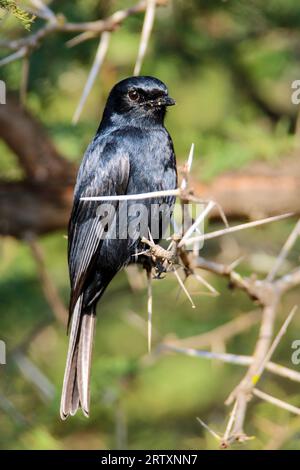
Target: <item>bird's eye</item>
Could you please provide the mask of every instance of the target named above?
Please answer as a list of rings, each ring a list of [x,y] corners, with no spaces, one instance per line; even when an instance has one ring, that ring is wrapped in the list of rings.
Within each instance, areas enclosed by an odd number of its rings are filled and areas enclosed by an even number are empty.
[[[139,94],[136,90],[132,90],[128,92],[128,94],[129,98],[133,101],[137,101],[139,98]]]

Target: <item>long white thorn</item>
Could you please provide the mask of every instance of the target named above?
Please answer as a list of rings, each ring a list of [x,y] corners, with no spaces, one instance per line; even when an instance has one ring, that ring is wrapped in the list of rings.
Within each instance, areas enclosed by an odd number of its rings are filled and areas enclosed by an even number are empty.
[[[278,271],[288,255],[288,254],[295,243],[300,234],[300,220],[298,220],[298,221],[294,228],[287,239],[280,252],[277,258],[273,267],[269,273],[267,277],[267,281],[272,282],[278,272]]]
[[[274,352],[286,331],[294,316],[298,307],[299,306],[295,305],[284,322],[276,336],[270,347],[268,351],[258,368],[256,373],[252,379],[252,381],[256,384],[260,378],[264,370],[267,363],[268,363],[272,356]]]
[[[231,431],[235,421],[238,402],[236,401],[231,411],[227,426],[223,437],[223,441],[227,441],[229,439]]]
[[[216,204],[212,201],[210,201],[206,207],[197,218],[193,224],[192,224],[186,232],[181,240],[178,245],[178,247],[181,247],[194,231],[198,226],[205,218],[213,208],[215,205]]]
[[[107,196],[98,196],[82,197],[81,200],[90,201],[115,201],[136,200],[149,199],[158,197],[163,196],[179,196],[180,192],[179,188],[174,190],[167,190],[150,192],[146,193],[136,194],[125,195]]]
[[[147,283],[148,299],[147,303],[148,315],[148,350],[149,354],[151,352],[152,336],[152,284],[151,271],[149,274],[147,271]]]
[[[198,236],[190,238],[184,241],[184,245],[190,245],[198,241],[206,240],[215,238],[231,233],[246,229],[251,228],[269,223],[285,219],[294,215],[293,213],[287,213],[281,215],[267,218],[247,223],[212,232]]]
[[[188,159],[185,165],[186,167],[186,172],[189,173],[190,173],[191,167],[193,162],[194,152],[194,143],[192,143],[191,146],[189,154]],[[187,186],[187,179],[185,176],[182,180],[181,185],[181,190],[185,190]]]
[[[156,0],[147,0],[147,5],[145,13],[143,26],[139,48],[136,63],[134,69],[134,75],[139,75],[140,73],[144,57],[146,52],[150,37],[155,17],[155,12]]]
[[[198,282],[202,284],[212,293],[217,296],[219,293],[207,280],[197,273],[194,272],[193,275]]]
[[[42,12],[43,15],[49,20],[56,21],[56,17],[53,11],[41,0],[31,0],[32,5]]]
[[[300,415],[300,408],[297,407],[279,399],[272,396],[254,387],[253,394],[263,400],[288,411],[297,415]]]
[[[80,100],[76,109],[72,121],[75,125],[78,121],[88,96],[91,90],[95,80],[99,72],[105,58],[107,51],[111,35],[110,36],[110,32],[106,31],[102,33],[96,54],[94,61],[87,80],[82,94]]]
[[[205,429],[218,441],[222,440],[221,439],[221,436],[212,429],[204,422],[198,417],[197,416],[197,420],[204,428]]]
[[[177,271],[174,268],[173,272],[179,283],[182,289],[185,293],[189,300],[192,306],[192,308],[196,308],[194,303],[191,297],[191,296],[185,286]]]
[[[191,146],[187,162],[187,172],[189,173],[191,171],[192,163],[193,163],[194,151],[195,146],[193,142],[191,145]]]

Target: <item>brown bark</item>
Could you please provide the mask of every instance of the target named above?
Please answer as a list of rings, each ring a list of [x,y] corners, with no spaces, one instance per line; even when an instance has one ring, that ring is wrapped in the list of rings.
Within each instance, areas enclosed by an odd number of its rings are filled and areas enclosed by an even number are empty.
[[[204,199],[212,199],[218,202],[222,207],[228,218],[247,218],[254,219],[277,215],[290,212],[300,213],[300,160],[294,157],[293,159],[283,159],[278,166],[272,169],[269,164],[254,165],[250,168],[240,171],[226,173],[217,177],[209,184],[203,184],[198,182],[194,182],[193,186],[195,190]],[[212,216],[218,216],[218,212],[215,210]]]
[[[67,230],[67,226],[71,208],[73,189],[73,185],[68,185],[65,183],[61,183],[57,186],[49,184],[37,185],[25,181],[23,182],[0,182],[0,235],[12,235],[17,238],[23,238],[30,234],[41,235],[59,229]]]
[[[74,168],[57,150],[49,137],[40,123],[11,96],[7,99],[7,104],[0,106],[0,136],[17,156],[22,167],[27,177],[36,182],[40,182],[48,181],[52,179],[64,179],[70,175],[74,175]]]
[[[41,124],[10,95],[6,105],[0,106],[0,136],[16,155],[25,175],[25,180],[18,182],[12,182],[0,181],[0,234],[13,236],[21,239],[31,233],[39,235],[59,229],[66,229],[71,208],[74,182],[76,173],[76,166],[69,162],[56,148]]]

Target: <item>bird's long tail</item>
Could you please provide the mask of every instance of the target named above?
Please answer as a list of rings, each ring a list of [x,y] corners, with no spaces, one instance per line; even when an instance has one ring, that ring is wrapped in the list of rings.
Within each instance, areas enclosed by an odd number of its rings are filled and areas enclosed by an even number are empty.
[[[87,311],[82,312],[82,294],[77,302],[72,315],[69,344],[61,399],[60,414],[63,421],[70,415],[74,415],[80,406],[85,416],[89,417],[90,386],[89,388],[93,340],[96,318],[94,306]]]

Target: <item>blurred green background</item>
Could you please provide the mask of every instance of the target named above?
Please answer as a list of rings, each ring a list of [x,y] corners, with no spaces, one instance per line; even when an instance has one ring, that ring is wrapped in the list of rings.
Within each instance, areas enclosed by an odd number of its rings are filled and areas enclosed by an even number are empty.
[[[44,297],[29,247],[7,236],[0,239],[0,338],[7,344],[7,364],[0,367],[0,448],[5,449],[118,449],[215,449],[219,444],[196,422],[198,416],[218,432],[224,431],[229,411],[223,402],[242,376],[244,368],[178,355],[147,356],[146,320],[147,300],[145,288],[132,291],[125,273],[118,275],[105,294],[98,308],[98,321],[92,371],[91,417],[87,420],[79,414],[63,423],[59,417],[59,401],[67,347],[66,329],[53,319],[51,310]],[[291,82],[300,78],[300,3],[296,0],[174,0],[165,8],[159,8],[142,72],[158,77],[166,83],[178,104],[168,112],[166,124],[173,138],[179,163],[184,162],[192,141],[196,146],[193,176],[207,182],[226,170],[241,169],[255,159],[267,161],[270,167],[298,151],[294,131],[297,109],[291,103]],[[115,82],[133,73],[144,15],[137,15],[126,20],[120,29],[114,33],[104,65],[76,126],[71,121],[96,51],[98,40],[94,39],[72,48],[65,47],[67,34],[50,35],[31,56],[27,106],[45,126],[57,146],[66,157],[78,163],[99,122],[108,92]],[[170,276],[154,283],[154,348],[166,334],[183,338],[206,332],[254,309],[253,303],[242,293],[229,290],[225,280],[206,274],[206,278],[221,294],[217,297],[199,294],[204,288],[190,281],[188,285],[197,306],[194,310],[183,295],[179,295],[175,279]],[[286,221],[205,244],[202,255],[230,263],[241,255],[246,256],[238,269],[243,273],[258,271],[259,276],[265,277],[295,221]],[[246,428],[247,433],[256,437],[242,448],[261,449],[270,446],[288,449],[299,449],[300,420],[289,413],[254,399],[249,407]],[[67,305],[69,292],[65,231],[44,236],[40,241],[45,253],[48,271]],[[74,22],[94,20],[131,5],[134,1],[62,0],[52,2],[51,7]],[[299,386],[265,373],[261,387],[270,393],[297,405],[300,400]],[[25,353],[43,376],[44,392],[40,390],[21,373],[14,356],[16,349],[25,340],[29,341]],[[257,337],[258,324],[226,343],[227,351],[239,354],[251,354]],[[274,361],[291,367],[291,342],[300,337],[300,320],[296,318],[276,352]],[[0,179],[19,180],[22,174],[11,151],[0,142]],[[19,90],[22,63],[14,62],[0,71],[10,90]],[[8,17],[1,26],[1,36],[16,37],[29,34],[16,19]],[[278,330],[292,305],[299,302],[299,290],[295,289],[284,298],[276,325]],[[299,263],[299,242],[294,248],[284,269],[289,269]],[[42,20],[36,20],[32,27],[33,31],[40,27]],[[44,326],[31,338],[31,334],[40,324]],[[216,344],[212,346],[216,351],[225,346]]]

